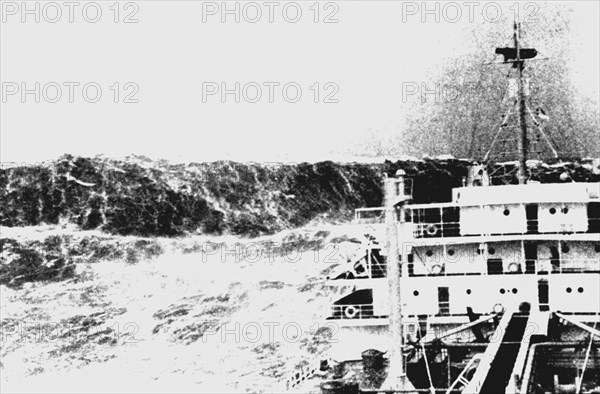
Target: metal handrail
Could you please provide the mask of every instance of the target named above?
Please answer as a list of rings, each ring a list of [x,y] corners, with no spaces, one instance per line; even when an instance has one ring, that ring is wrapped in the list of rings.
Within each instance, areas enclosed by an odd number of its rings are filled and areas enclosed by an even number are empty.
[[[471,369],[476,362],[479,363],[482,359],[482,353],[477,353],[471,358],[461,373],[457,378],[447,390],[445,394],[451,394],[456,388],[460,384],[463,388],[467,386],[471,380],[466,379],[466,375]]]
[[[520,269],[517,271],[505,271],[494,273],[489,273],[486,266],[481,265],[481,271],[475,272],[447,272],[446,266],[460,263],[455,259],[446,262],[442,257],[439,260],[432,263],[431,266],[425,266],[427,273],[415,273],[411,267],[415,267],[416,263],[408,263],[409,277],[439,276],[461,276],[484,275],[511,275],[556,274],[583,273],[600,273],[600,258],[565,259],[565,258],[556,259],[557,266],[552,266],[551,259],[531,259],[534,263],[534,270],[529,272],[524,269],[525,260],[512,262],[517,263]],[[439,266],[439,272],[431,272],[434,266]],[[539,261],[547,263],[547,267],[540,267]]]
[[[461,222],[421,222],[417,223],[413,222],[407,222],[413,226],[413,236],[416,238],[439,237],[437,238],[454,237],[465,237],[487,235],[492,235],[539,234],[561,234],[584,233],[590,233],[589,227],[585,229],[576,229],[572,223],[561,223],[560,228],[549,231],[539,231],[540,220],[527,220],[525,231],[511,231],[507,232],[497,231],[490,232],[488,229],[482,229],[481,232],[465,234],[461,233]],[[541,224],[546,224],[542,220]]]
[[[493,337],[497,334],[500,336],[500,340],[491,342],[486,349],[478,366],[474,374],[467,385],[463,389],[462,393],[467,394],[476,394],[481,392],[481,388],[491,368],[491,365],[501,345],[508,326],[513,316],[514,312],[513,310],[506,310],[494,332]]]
[[[385,212],[385,207],[369,207],[367,208],[361,208],[355,209],[355,222],[359,224],[382,223],[384,222]]]
[[[332,312],[331,317],[345,319],[358,319],[371,318],[378,317],[373,314],[374,310],[374,306],[371,304],[345,304],[343,305],[333,305],[331,308]],[[356,315],[351,317],[347,316],[346,312],[348,308],[352,308],[356,311]]]

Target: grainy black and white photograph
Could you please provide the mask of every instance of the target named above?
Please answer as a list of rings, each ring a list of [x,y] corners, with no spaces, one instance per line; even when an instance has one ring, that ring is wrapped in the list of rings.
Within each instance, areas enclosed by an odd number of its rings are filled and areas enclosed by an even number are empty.
[[[391,394],[600,394],[600,2],[596,1],[138,0],[0,0],[0,393]]]

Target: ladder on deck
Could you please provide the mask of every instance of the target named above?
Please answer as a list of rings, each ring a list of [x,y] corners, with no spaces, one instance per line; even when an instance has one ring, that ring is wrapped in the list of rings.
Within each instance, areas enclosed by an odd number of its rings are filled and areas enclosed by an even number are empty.
[[[482,359],[483,354],[480,353],[473,356],[469,361],[459,376],[447,390],[445,394],[451,394],[460,387],[466,387],[470,383],[470,379],[466,377],[470,372],[474,370],[478,366]]]

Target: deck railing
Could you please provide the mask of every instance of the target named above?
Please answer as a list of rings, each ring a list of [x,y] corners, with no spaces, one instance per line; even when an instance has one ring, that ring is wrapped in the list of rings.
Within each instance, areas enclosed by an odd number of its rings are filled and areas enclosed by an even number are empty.
[[[572,223],[561,223],[551,231],[540,231],[540,220],[527,220],[525,230],[521,231],[510,230],[506,231],[495,229],[484,228],[475,233],[471,227],[468,234],[464,234],[464,230],[461,231],[461,223],[456,221],[450,222],[441,221],[417,223],[413,222],[406,223],[413,226],[413,235],[415,238],[458,237],[462,237],[488,235],[513,235],[536,234],[561,234],[584,233],[600,233],[600,224],[594,224],[593,220],[589,220],[589,225],[584,229]],[[385,220],[385,208],[363,208],[355,210],[354,224],[383,224]],[[547,226],[547,223],[541,222],[542,226]]]
[[[385,219],[385,207],[374,207],[372,208],[360,208],[355,210],[355,215],[354,222],[357,224],[365,224],[384,223]]]
[[[445,262],[441,259],[433,264],[425,265],[419,262],[408,263],[408,272],[410,277],[428,276],[461,276],[484,275],[508,275],[531,274],[557,274],[580,273],[600,273],[600,257],[596,258],[579,258],[567,259],[563,258],[552,260],[548,259],[528,260],[524,262],[518,263],[513,262],[507,265],[512,268],[492,269],[484,264],[479,264],[481,267],[481,271],[475,272],[471,271],[467,272],[455,272],[451,269],[453,265],[459,264],[456,259],[450,262]],[[423,267],[427,272],[422,273]]]
[[[345,305],[334,305],[331,307],[332,311],[331,318],[338,319],[357,319],[374,318],[374,309],[372,304],[349,304]]]
[[[502,267],[495,269],[491,269],[485,264],[485,260],[480,263],[480,270],[476,271],[472,271],[456,272],[452,269],[454,265],[461,264],[455,259],[446,263],[441,259],[433,264],[424,265],[424,263],[418,262],[407,263],[408,277],[442,276],[467,276],[490,275],[510,275],[557,274],[584,273],[600,273],[600,257],[597,258],[567,259],[563,258],[554,260],[547,259],[541,260],[528,259],[519,263],[513,262],[508,265],[507,270]],[[385,264],[372,264],[367,268],[371,270],[371,274],[350,278],[333,278],[331,284],[344,280],[376,279],[387,277],[387,268]]]
[[[413,236],[416,238],[439,237],[456,237],[460,236],[460,222],[436,222],[434,223],[412,223],[413,227]]]
[[[442,222],[444,221],[433,222],[417,223],[409,222],[413,227],[413,236],[416,238],[433,238],[456,237],[463,237],[489,235],[514,235],[537,234],[568,234],[599,233],[600,229],[593,225],[587,226],[578,229],[576,225],[572,223],[561,223],[550,231],[540,231],[540,220],[527,220],[525,231],[519,231],[515,229],[503,230],[499,227],[490,229],[484,227],[479,231],[473,231],[473,227],[468,229],[468,234],[465,234],[465,228],[461,229],[461,222]],[[541,224],[547,226],[547,223],[542,222]]]

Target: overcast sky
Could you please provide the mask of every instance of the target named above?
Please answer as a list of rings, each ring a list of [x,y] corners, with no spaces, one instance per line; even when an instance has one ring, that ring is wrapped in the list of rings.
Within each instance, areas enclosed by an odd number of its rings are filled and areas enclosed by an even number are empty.
[[[364,1],[312,2],[239,3],[239,24],[234,14],[222,14],[222,2],[162,1],[121,2],[116,8],[113,1],[81,2],[70,8],[61,1],[49,5],[33,2],[27,2],[33,14],[24,13],[20,2],[3,2],[0,36],[0,76],[2,83],[0,153],[2,162],[36,162],[55,158],[66,152],[90,157],[100,153],[117,158],[133,153],[177,161],[210,161],[220,159],[263,161],[290,161],[338,159],[359,140],[371,130],[386,133],[402,133],[402,84],[407,82],[426,83],[427,72],[464,50],[465,31],[469,24],[494,19],[495,7],[484,1],[469,9],[459,1],[461,16],[441,2],[434,14],[423,15],[420,2]],[[582,93],[598,101],[599,8],[596,0],[573,4],[577,19],[575,36],[582,52],[572,73]],[[240,83],[239,104],[234,93],[221,97],[221,87],[233,90]],[[39,104],[34,93],[21,95],[23,88],[35,91],[39,82]],[[537,11],[522,4],[522,15]],[[228,2],[229,9],[235,9],[237,2]],[[410,147],[402,147],[403,152],[410,155]],[[257,85],[263,96],[257,97]]]

